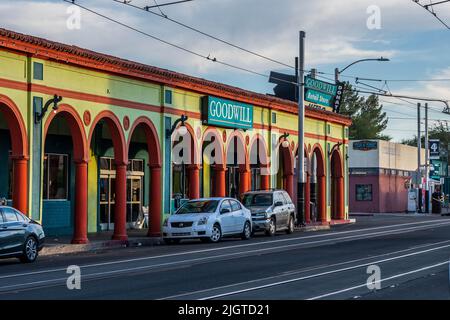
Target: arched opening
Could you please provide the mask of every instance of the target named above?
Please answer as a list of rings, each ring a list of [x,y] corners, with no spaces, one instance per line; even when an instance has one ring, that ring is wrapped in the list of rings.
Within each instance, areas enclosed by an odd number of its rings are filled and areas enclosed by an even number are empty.
[[[5,96],[0,95],[0,161],[5,166],[7,165],[8,170],[1,170],[0,175],[0,198],[5,198],[12,202],[12,206],[25,214],[28,214],[28,142],[24,122],[19,110],[12,100]]]
[[[310,181],[311,199],[312,206],[311,215],[311,222],[327,222],[326,211],[326,183],[325,166],[323,152],[320,146],[318,144],[314,149],[312,154],[311,161],[311,177]]]
[[[279,145],[278,152],[278,164],[277,183],[276,188],[286,190],[286,191],[294,202],[294,162],[293,153],[291,148],[291,144],[289,144],[286,140]]]
[[[251,144],[249,157],[250,159],[250,190],[254,191],[259,190],[270,190],[270,181],[269,158],[267,152],[267,147],[264,140],[261,136],[257,135]]]
[[[172,136],[172,209],[175,210],[181,206],[183,202],[192,199],[197,199],[200,197],[199,174],[199,167],[197,163],[195,136],[192,127],[185,123],[183,127],[181,123]]]
[[[200,175],[201,177],[201,189],[200,193],[202,198],[215,197],[221,197],[225,196],[225,173],[222,138],[217,130],[213,129],[208,129],[204,134],[202,145],[202,163]]]
[[[126,213],[127,185],[127,177],[128,155],[126,151],[126,145],[124,136],[120,122],[112,112],[106,111],[98,115],[92,124],[89,138],[91,151],[95,162],[91,161],[88,167],[95,169],[96,166],[99,172],[97,196],[100,202],[99,204],[98,225],[100,231],[105,231],[114,230],[112,238],[115,240],[127,240],[127,217]]]
[[[250,172],[247,157],[247,150],[245,146],[244,138],[239,133],[235,132],[229,139],[227,145],[226,160],[226,167],[225,192],[226,196],[238,199],[241,195],[249,190],[249,180]]]
[[[304,169],[305,181],[303,193],[304,199],[304,209],[303,213],[304,215],[305,223],[311,223],[311,196],[310,181],[311,177],[310,164],[310,160],[307,152],[306,147],[303,148],[304,164]],[[297,167],[298,159],[299,147],[297,147],[294,164],[294,196],[292,199],[296,205],[298,202],[298,191],[297,193],[298,186]]]
[[[343,168],[341,155],[339,151],[335,149],[332,153],[331,160],[331,218],[337,220],[343,220],[345,216],[344,209],[344,185]]]
[[[148,236],[155,237],[159,237],[161,233],[162,200],[161,181],[161,153],[159,139],[155,128],[153,124],[148,118],[143,117],[136,120],[130,131],[128,146],[128,156],[129,160],[127,174],[127,221],[135,222],[142,217],[144,206],[148,208],[148,213],[149,219],[148,224]]]
[[[88,183],[87,176],[87,158],[86,137],[83,125],[75,110],[67,105],[60,105],[57,114],[51,113],[45,124],[44,135],[43,179],[42,184],[43,215],[42,221],[47,233],[52,235],[73,234],[72,243],[80,244],[88,242],[87,233],[87,187]]]

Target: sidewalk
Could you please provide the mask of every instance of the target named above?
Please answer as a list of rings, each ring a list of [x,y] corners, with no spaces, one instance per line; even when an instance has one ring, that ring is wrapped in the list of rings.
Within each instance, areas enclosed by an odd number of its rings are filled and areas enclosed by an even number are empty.
[[[128,230],[128,241],[112,240],[111,241],[113,232],[103,232],[88,235],[89,243],[87,244],[71,244],[71,237],[47,237],[45,245],[40,254],[42,256],[46,256],[64,254],[69,254],[87,252],[92,252],[104,250],[124,248],[129,247],[154,246],[163,244],[162,238],[153,238],[147,237],[147,229],[141,230]]]

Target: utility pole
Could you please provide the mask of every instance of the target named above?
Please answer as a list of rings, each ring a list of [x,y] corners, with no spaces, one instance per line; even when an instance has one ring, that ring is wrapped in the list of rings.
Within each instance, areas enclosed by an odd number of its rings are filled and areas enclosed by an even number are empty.
[[[422,188],[421,183],[422,185],[421,166],[421,123],[420,125],[421,119],[421,103],[418,103],[418,110],[417,108],[418,114],[418,166],[417,173],[418,193],[418,212],[422,214]]]
[[[430,165],[429,154],[429,139],[428,118],[428,103],[425,103],[425,180],[426,178],[425,187],[426,192],[425,195],[425,213],[430,213],[429,202],[430,191],[429,180]]]
[[[300,31],[300,38],[299,40],[300,48],[298,78],[298,86],[299,90],[298,95],[298,149],[297,172],[297,225],[303,226],[305,221],[304,216],[305,203],[304,194],[305,178],[304,167],[305,163],[304,156],[304,119],[305,115],[304,100],[304,77],[305,55],[305,40],[306,34],[304,31]]]

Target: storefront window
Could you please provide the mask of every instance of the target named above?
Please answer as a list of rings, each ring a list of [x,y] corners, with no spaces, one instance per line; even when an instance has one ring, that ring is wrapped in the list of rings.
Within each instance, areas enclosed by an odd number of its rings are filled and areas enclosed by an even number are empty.
[[[373,197],[372,190],[372,185],[370,184],[368,185],[356,185],[356,200],[359,201],[372,201]]]
[[[46,154],[44,158],[44,179],[43,183],[44,187],[43,200],[68,200],[68,155],[52,154]]]
[[[187,167],[184,163],[180,165],[173,165],[173,184],[172,193],[174,198],[186,199],[187,197],[188,191]]]

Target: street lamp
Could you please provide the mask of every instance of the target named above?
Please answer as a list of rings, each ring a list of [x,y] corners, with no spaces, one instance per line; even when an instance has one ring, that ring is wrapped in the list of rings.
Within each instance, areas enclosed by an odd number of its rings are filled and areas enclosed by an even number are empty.
[[[337,67],[335,70],[335,79],[336,83],[339,82],[339,75],[349,68],[350,67],[358,63],[369,61],[373,61],[384,62],[390,61],[389,59],[381,57],[382,58],[374,58],[364,59],[358,60],[350,64],[341,70],[340,71]]]
[[[170,138],[174,132],[177,128],[181,121],[181,126],[179,129],[179,134],[182,136],[186,135],[188,132],[187,127],[186,129],[185,123],[188,119],[189,118],[185,115],[182,115],[180,118],[175,121],[171,129],[167,129],[166,132],[166,138]]]
[[[42,109],[41,112],[35,112],[35,123],[38,124],[41,122],[47,112],[49,107],[53,104],[53,106],[52,108],[54,113],[56,113],[58,109],[58,103],[62,101],[62,97],[55,94],[53,98],[47,101],[45,105]]]

